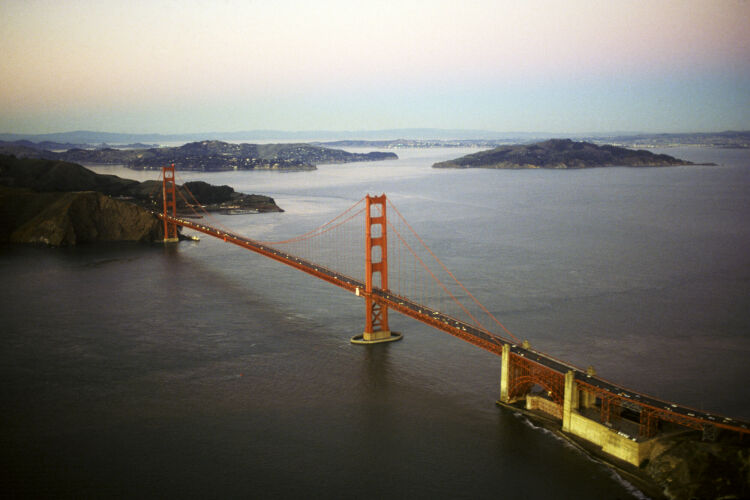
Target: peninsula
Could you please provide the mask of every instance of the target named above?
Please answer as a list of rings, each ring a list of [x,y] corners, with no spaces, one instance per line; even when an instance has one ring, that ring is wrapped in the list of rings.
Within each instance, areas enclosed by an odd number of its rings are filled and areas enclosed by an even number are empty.
[[[54,246],[67,246],[87,242],[110,241],[157,241],[163,238],[163,224],[152,212],[161,210],[163,205],[161,182],[156,180],[140,182],[111,175],[97,174],[78,164],[40,159],[20,159],[6,155],[0,155],[0,225],[0,242],[21,243],[38,243]],[[198,181],[177,186],[177,210],[187,216],[194,213],[193,209],[231,213],[282,212],[271,197],[261,195],[237,193],[229,186],[214,186]]]
[[[42,149],[27,141],[15,143],[0,143],[0,154],[11,154],[17,157],[45,159],[88,164],[115,164],[141,170],[156,170],[169,163],[179,163],[181,171],[214,171],[263,169],[268,170],[314,170],[318,164],[375,161],[399,158],[395,153],[387,152],[351,153],[343,150],[302,143],[286,144],[237,144],[214,140],[206,140],[184,144],[178,147],[160,147],[117,149],[109,147],[90,149],[78,147],[59,152]]]
[[[690,165],[694,163],[663,154],[656,154],[643,150],[635,150],[609,145],[600,146],[586,142],[576,142],[569,139],[552,139],[538,143],[498,147],[493,149],[471,154],[456,159],[433,164],[433,168],[480,168],[503,169],[578,169],[611,166],[646,167],[656,167],[686,165]]]

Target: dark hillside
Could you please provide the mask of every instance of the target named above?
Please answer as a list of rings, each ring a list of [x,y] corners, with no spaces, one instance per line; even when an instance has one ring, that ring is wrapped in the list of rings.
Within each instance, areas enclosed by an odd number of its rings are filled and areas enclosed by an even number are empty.
[[[45,159],[20,159],[6,155],[0,155],[0,242],[23,243],[40,243],[54,246],[103,241],[153,241],[161,238],[163,223],[151,212],[162,210],[161,184],[158,180],[141,182],[110,175],[99,175],[77,164]],[[204,210],[219,210],[227,212],[281,212],[271,197],[238,193],[228,186],[213,186],[202,182],[188,183],[188,187]],[[189,211],[184,200],[192,200],[192,196],[178,187],[182,194],[178,199],[178,210]]]
[[[122,195],[140,183],[138,181],[126,179],[111,175],[105,175],[97,174],[78,164],[52,160],[38,159],[18,159],[12,156],[0,155],[0,184],[8,186],[29,188],[36,191],[96,191],[115,196]]]

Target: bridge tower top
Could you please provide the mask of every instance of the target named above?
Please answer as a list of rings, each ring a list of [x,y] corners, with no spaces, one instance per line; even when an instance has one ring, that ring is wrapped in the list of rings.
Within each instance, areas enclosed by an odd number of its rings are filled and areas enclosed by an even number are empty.
[[[366,292],[371,293],[373,288],[375,273],[379,273],[380,281],[380,288],[384,290],[388,290],[387,242],[386,195],[376,196],[366,196],[366,220],[365,224],[366,236]],[[387,321],[385,325],[387,328]]]

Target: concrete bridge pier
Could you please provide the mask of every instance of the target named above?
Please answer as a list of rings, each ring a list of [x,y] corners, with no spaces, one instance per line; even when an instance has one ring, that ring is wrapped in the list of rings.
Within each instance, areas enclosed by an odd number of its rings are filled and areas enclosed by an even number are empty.
[[[571,432],[571,416],[573,411],[579,409],[579,394],[577,386],[575,382],[575,373],[571,370],[565,374],[564,391],[563,407],[562,430],[565,432]]]
[[[564,395],[562,417],[562,431],[582,439],[601,448],[604,453],[618,458],[638,467],[648,457],[653,445],[653,440],[642,440],[655,435],[658,422],[656,415],[645,408],[641,412],[640,430],[641,438],[632,437],[619,430],[617,426],[612,427],[612,421],[618,418],[622,408],[616,399],[600,396],[601,416],[599,423],[586,416],[577,410],[594,407],[597,398],[596,394],[590,392],[579,386],[575,379],[575,372],[571,370],[565,374]],[[593,372],[593,368],[589,368],[588,373]]]
[[[502,345],[501,364],[500,402],[508,404],[510,403],[509,392],[509,383],[510,361],[510,345],[506,343]]]
[[[596,395],[589,391],[581,390],[579,403],[581,408],[594,408],[596,401]],[[586,374],[592,377],[596,375],[595,369],[591,366],[588,366]]]

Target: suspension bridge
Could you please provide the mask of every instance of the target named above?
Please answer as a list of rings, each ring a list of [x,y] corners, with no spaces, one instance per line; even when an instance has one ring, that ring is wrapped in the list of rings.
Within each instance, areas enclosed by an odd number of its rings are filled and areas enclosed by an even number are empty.
[[[162,168],[163,212],[155,214],[163,221],[165,242],[178,241],[178,227],[186,228],[230,243],[272,259],[362,297],[365,303],[365,325],[363,333],[351,339],[352,343],[373,344],[400,340],[402,335],[389,329],[389,311],[398,312],[501,357],[500,404],[526,402],[526,406],[561,421],[563,431],[602,446],[604,451],[637,465],[648,455],[651,440],[666,424],[702,431],[704,439],[714,439],[720,429],[738,433],[743,437],[750,432],[749,423],[673,403],[629,389],[600,377],[590,368],[584,370],[532,348],[527,341],[521,342],[467,290],[429,248],[385,195],[364,197],[331,221],[300,236],[276,242],[259,241],[235,233],[216,223],[204,224],[210,217],[208,213],[196,214],[202,218],[177,216],[177,195],[184,197],[185,205],[200,210],[200,205],[184,186],[178,190],[175,181],[175,167]]]

